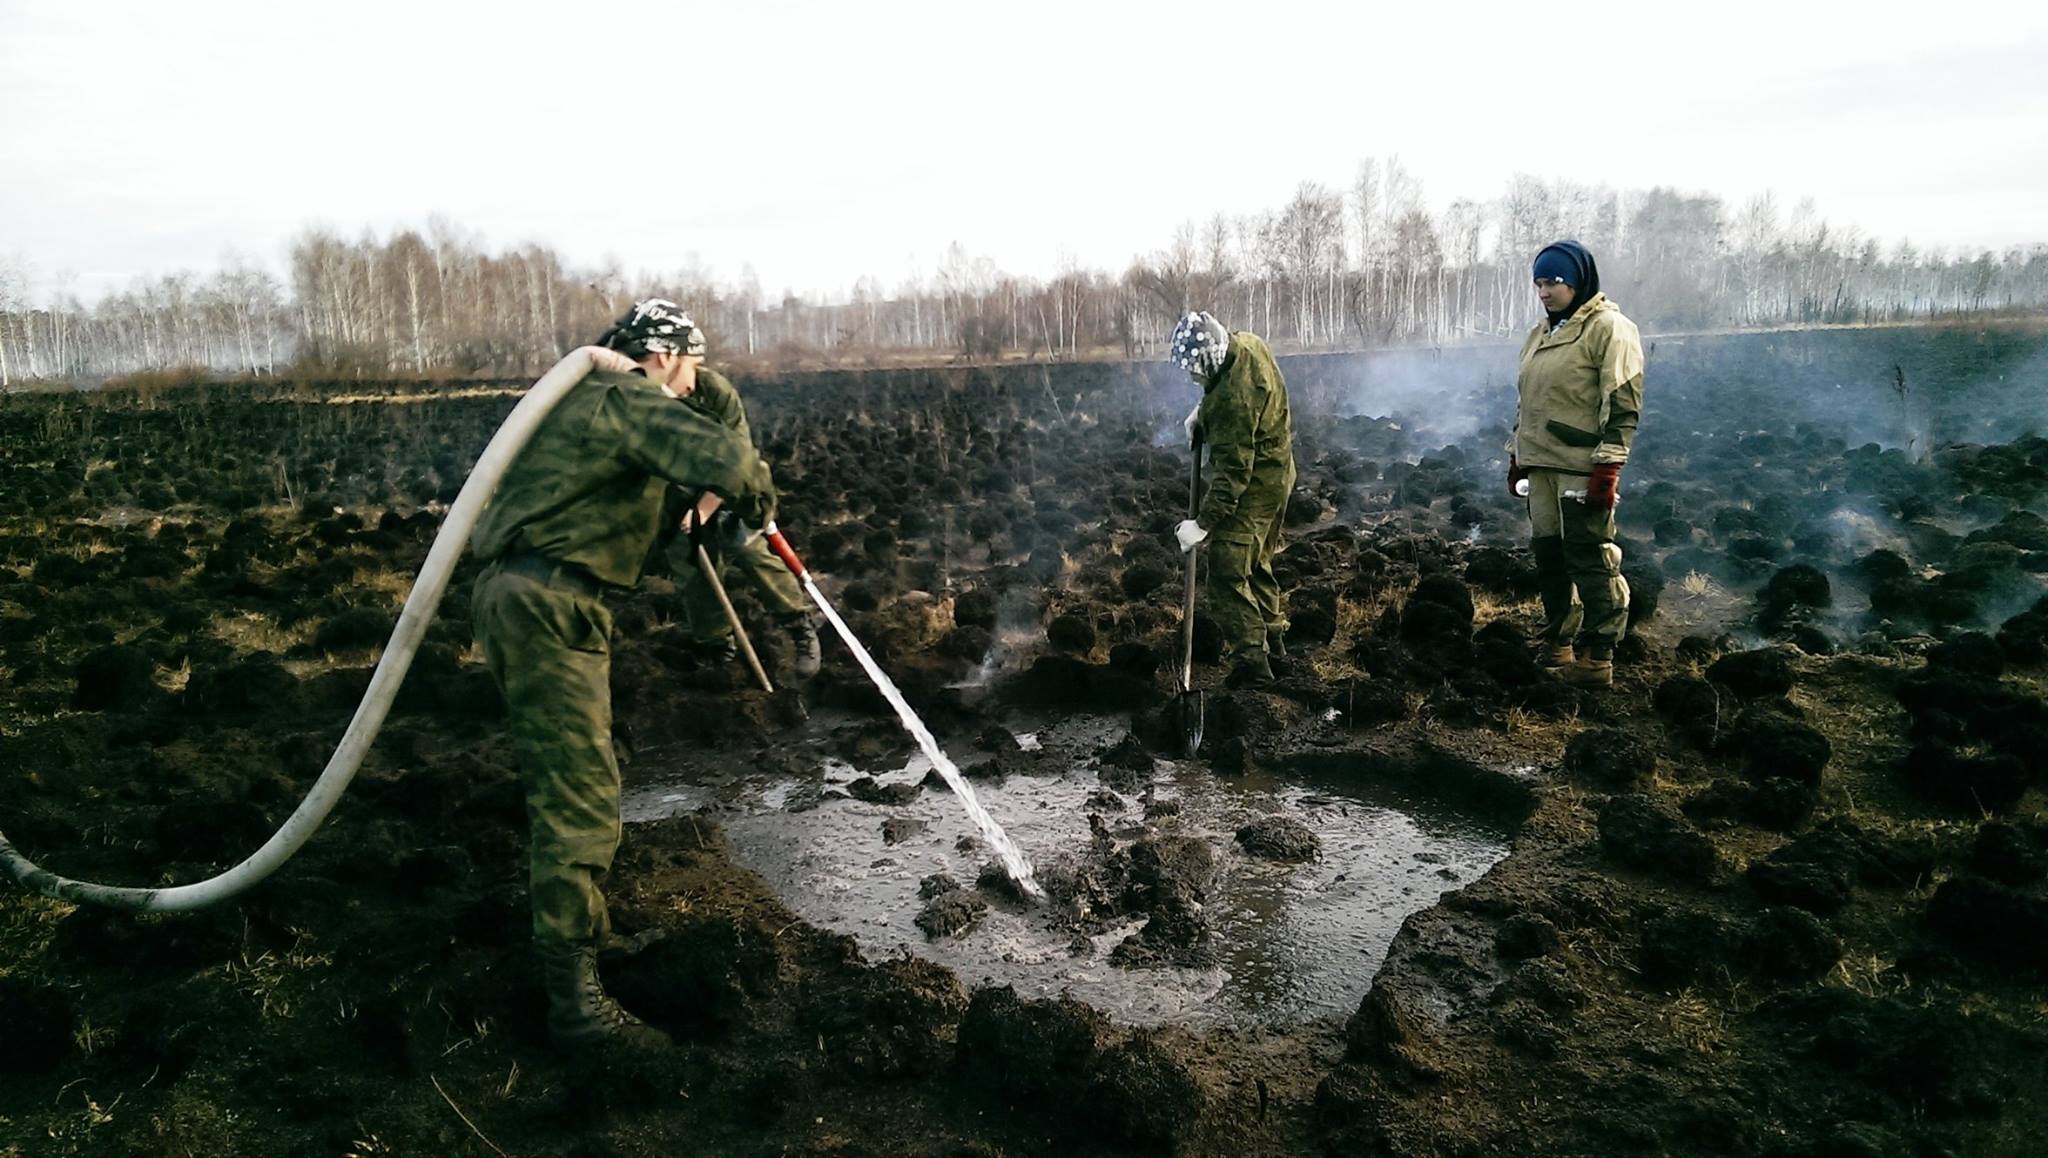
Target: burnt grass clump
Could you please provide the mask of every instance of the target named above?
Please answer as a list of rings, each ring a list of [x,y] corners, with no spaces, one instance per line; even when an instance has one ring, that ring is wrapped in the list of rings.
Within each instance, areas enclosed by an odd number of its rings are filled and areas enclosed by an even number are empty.
[[[1535,663],[1536,587],[1524,512],[1500,488],[1508,415],[1497,350],[1442,350],[1427,406],[1373,395],[1408,355],[1290,357],[1300,476],[1277,569],[1292,619],[1272,689],[1223,690],[1214,623],[1194,623],[1209,730],[1200,760],[1234,792],[1317,766],[1512,816],[1508,859],[1407,919],[1382,965],[1362,961],[1339,1055],[1333,1026],[1134,1030],[1079,1002],[971,986],[919,954],[879,953],[802,921],[733,858],[712,812],[630,827],[608,886],[619,928],[669,936],[601,966],[611,988],[678,1042],[649,1072],[590,1075],[549,1051],[528,943],[522,793],[494,688],[472,651],[465,558],[388,725],[326,829],[279,875],[232,905],[194,915],[126,917],[0,894],[0,1153],[454,1152],[486,1135],[519,1154],[659,1153],[683,1136],[706,1153],[2031,1153],[2048,1128],[2038,986],[2048,973],[2048,842],[2039,754],[2048,750],[2048,442],[2030,430],[2042,340],[2021,326],[1713,337],[1663,343],[1619,514],[1632,606],[1611,692],[1576,691]],[[169,405],[118,393],[0,398],[0,781],[0,829],[27,854],[67,875],[132,882],[197,879],[240,859],[289,814],[333,751],[449,501],[515,396],[408,384],[213,385]],[[1088,833],[1035,856],[1054,904],[1030,909],[991,876],[927,880],[916,903],[931,945],[970,945],[1023,913],[1119,970],[1211,970],[1228,955],[1215,909],[1228,874],[1345,871],[1309,825],[1252,811],[1196,832],[1174,799],[1185,445],[1167,440],[1191,393],[1166,366],[1062,364],[738,376],[784,497],[780,520],[863,640],[974,776],[1064,775],[1010,738],[1023,717],[1128,716],[1079,771],[1101,778]],[[685,749],[708,785],[789,766],[795,710],[675,647],[673,578],[658,559],[641,590],[613,598],[615,739],[630,785]],[[827,638],[825,670],[799,693],[812,710],[857,720],[818,742],[861,773],[798,786],[791,808],[883,807],[874,841],[913,836],[901,732],[848,653]],[[1893,363],[1911,372],[1927,429],[1905,432],[1889,382]],[[752,591],[732,592],[773,666],[787,660]]]

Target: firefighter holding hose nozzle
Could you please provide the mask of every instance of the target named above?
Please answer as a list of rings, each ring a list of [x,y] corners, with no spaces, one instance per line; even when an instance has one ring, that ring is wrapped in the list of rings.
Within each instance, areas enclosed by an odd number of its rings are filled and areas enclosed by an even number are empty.
[[[1566,240],[1545,247],[1533,261],[1534,286],[1547,315],[1528,335],[1520,356],[1518,417],[1509,452],[1509,493],[1527,499],[1544,621],[1538,647],[1538,660],[1575,687],[1611,687],[1614,651],[1626,628],[1630,592],[1621,572],[1622,553],[1615,536],[1619,482],[1640,417],[1645,362],[1638,329],[1601,291],[1594,256],[1577,242]]]
[[[1169,360],[1189,373],[1204,395],[1186,425],[1192,441],[1197,436],[1209,448],[1209,473],[1197,512],[1176,527],[1175,536],[1183,553],[1206,545],[1207,562],[1203,604],[1220,631],[1231,669],[1225,683],[1232,688],[1265,686],[1275,681],[1269,656],[1285,654],[1283,638],[1289,626],[1272,562],[1279,545],[1282,518],[1296,478],[1287,388],[1268,345],[1255,334],[1229,331],[1207,312],[1189,312],[1178,322],[1169,344]]]
[[[771,477],[744,433],[677,402],[675,384],[688,373],[691,320],[673,302],[651,298],[636,303],[597,343],[621,356],[612,368],[590,373],[554,407],[503,478],[472,539],[472,550],[485,564],[472,596],[472,620],[489,668],[505,699],[530,822],[529,876],[534,936],[547,1003],[550,1036],[561,1049],[655,1049],[667,1040],[606,995],[596,969],[599,949],[628,946],[612,933],[599,879],[609,870],[620,839],[620,772],[611,742],[610,647],[612,620],[604,596],[633,588],[662,528],[666,494],[672,486],[719,495],[732,514],[725,521],[741,535],[768,523],[777,500]]]

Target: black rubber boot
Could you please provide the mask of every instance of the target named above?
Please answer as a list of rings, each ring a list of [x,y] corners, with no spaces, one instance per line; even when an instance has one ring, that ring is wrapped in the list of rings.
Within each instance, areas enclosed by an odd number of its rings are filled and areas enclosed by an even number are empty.
[[[605,993],[597,972],[597,944],[545,949],[540,952],[542,981],[548,1004],[547,1023],[551,1040],[558,1049],[572,1052],[603,1051],[652,1052],[667,1048],[671,1043],[667,1035],[645,1024]]]
[[[808,679],[818,674],[821,667],[821,653],[819,636],[815,625],[809,615],[786,621],[784,629],[792,645],[794,674],[800,679]]]
[[[597,949],[603,962],[615,964],[619,961],[632,958],[647,949],[666,940],[670,931],[659,927],[652,927],[630,936],[624,936],[614,932],[608,932],[598,940]]]
[[[1268,687],[1276,680],[1265,648],[1240,654],[1225,681],[1226,688],[1236,690]]]
[[[719,639],[703,640],[692,640],[683,646],[691,661],[702,667],[722,667],[738,660],[739,652],[736,640],[731,635]]]

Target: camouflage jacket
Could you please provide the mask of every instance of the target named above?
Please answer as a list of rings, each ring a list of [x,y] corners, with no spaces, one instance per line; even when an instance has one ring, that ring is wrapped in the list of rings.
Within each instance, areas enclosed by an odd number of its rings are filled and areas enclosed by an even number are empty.
[[[1223,366],[1206,386],[1196,422],[1211,453],[1209,475],[1197,517],[1200,526],[1214,532],[1230,519],[1249,490],[1286,489],[1293,472],[1290,411],[1286,386],[1268,345],[1254,334],[1233,331]]]
[[[722,374],[700,366],[697,371],[695,389],[684,398],[685,403],[726,426],[735,430],[751,444],[751,435],[744,403],[734,385]]]
[[[604,583],[623,587],[635,584],[661,526],[664,495],[672,485],[717,492],[742,509],[770,510],[775,496],[771,478],[743,432],[709,417],[697,407],[679,404],[671,392],[639,375],[594,371],[555,406],[501,482],[472,537],[472,552],[489,561],[515,550],[582,567]]]

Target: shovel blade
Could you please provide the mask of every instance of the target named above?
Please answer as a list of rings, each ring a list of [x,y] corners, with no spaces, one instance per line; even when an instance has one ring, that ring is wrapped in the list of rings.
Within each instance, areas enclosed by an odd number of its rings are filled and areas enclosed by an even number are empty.
[[[1179,727],[1182,744],[1182,757],[1191,759],[1195,757],[1202,742],[1204,729],[1204,708],[1202,692],[1195,690],[1182,693],[1178,703]]]

